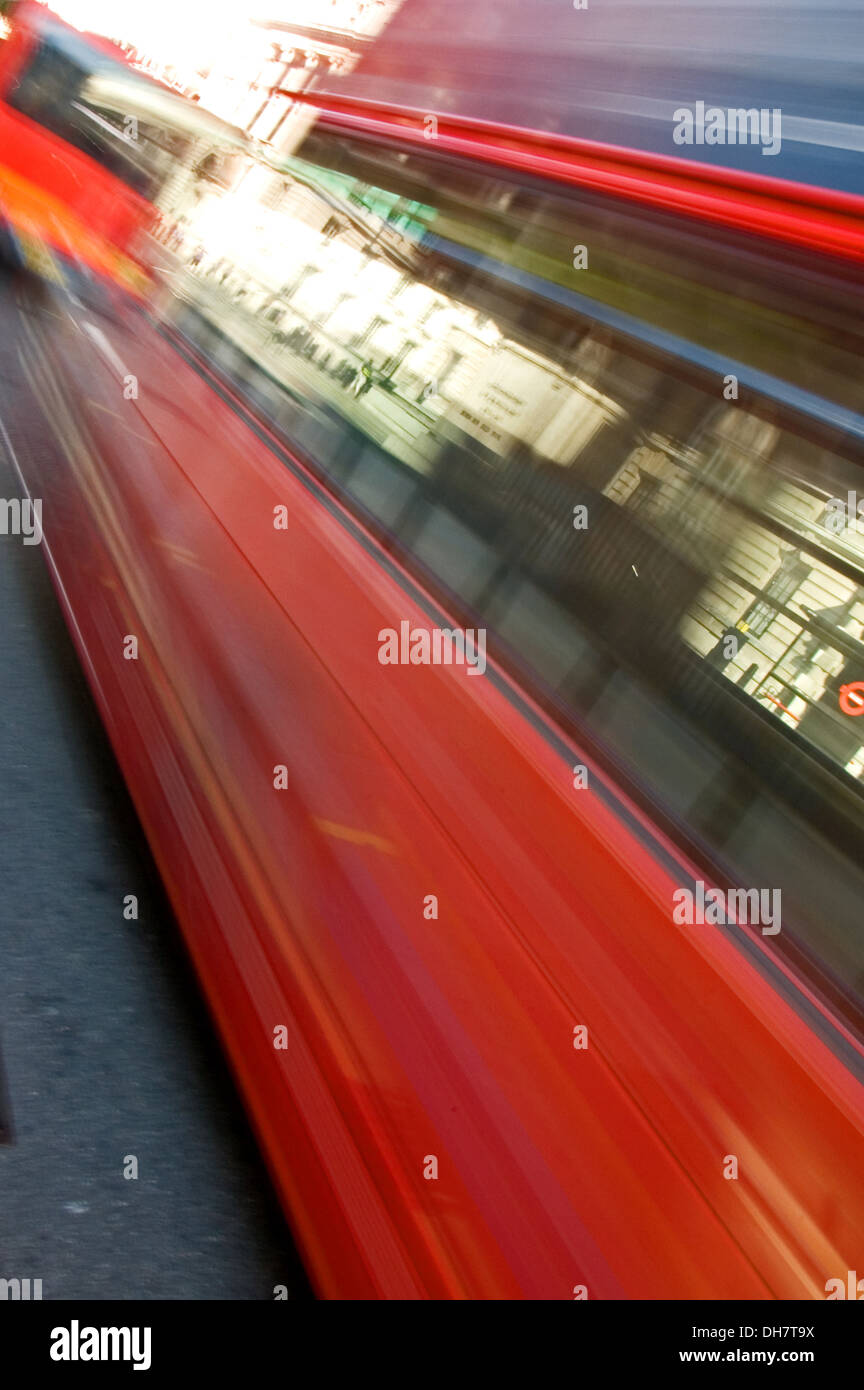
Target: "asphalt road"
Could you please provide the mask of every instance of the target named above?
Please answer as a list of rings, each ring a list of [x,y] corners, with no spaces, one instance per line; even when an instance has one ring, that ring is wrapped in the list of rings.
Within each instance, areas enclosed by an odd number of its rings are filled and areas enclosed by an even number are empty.
[[[309,1298],[308,1286],[212,1029],[151,857],[76,658],[38,546],[0,533],[0,1057],[5,1078],[0,1099],[0,1171],[0,1279],[41,1279],[43,1299],[273,1299],[275,1286],[286,1285],[290,1298]],[[20,289],[0,280],[0,415],[16,452],[54,448],[20,371],[16,348]],[[0,440],[0,499],[22,495],[5,446]],[[139,921],[123,920],[123,898],[138,896]]]

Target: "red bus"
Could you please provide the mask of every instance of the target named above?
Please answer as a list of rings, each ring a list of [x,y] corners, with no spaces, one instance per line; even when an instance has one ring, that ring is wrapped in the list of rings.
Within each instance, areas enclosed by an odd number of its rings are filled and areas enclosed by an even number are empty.
[[[320,1295],[356,1299],[819,1299],[860,1266],[864,1229],[864,729],[841,695],[864,676],[864,546],[849,508],[835,527],[836,501],[864,493],[861,234],[854,195],[782,184],[504,125],[442,105],[427,139],[425,88],[412,103],[318,93],[319,117],[268,177],[263,204],[216,219],[153,313],[130,299],[123,317],[26,312],[20,401],[9,435],[31,494],[44,498],[42,551],[292,1226]],[[39,412],[58,449],[26,446]]]
[[[240,134],[154,80],[130,68],[119,48],[96,36],[81,34],[34,0],[23,0],[10,12],[10,35],[0,47],[0,253],[8,261],[54,277],[62,265],[105,278],[139,295],[148,285],[147,258],[142,233],[153,227],[166,181],[181,167],[197,139],[241,147]]]

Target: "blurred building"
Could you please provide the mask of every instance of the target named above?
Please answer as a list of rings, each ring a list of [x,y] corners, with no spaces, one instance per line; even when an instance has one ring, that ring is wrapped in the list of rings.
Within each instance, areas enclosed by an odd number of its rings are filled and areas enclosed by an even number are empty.
[[[253,37],[244,54],[232,56],[231,62],[213,68],[201,85],[200,101],[211,110],[281,153],[295,149],[312,119],[305,108],[292,108],[291,93],[303,91],[322,73],[349,73],[399,8],[402,0],[271,0],[268,9],[251,20]]]

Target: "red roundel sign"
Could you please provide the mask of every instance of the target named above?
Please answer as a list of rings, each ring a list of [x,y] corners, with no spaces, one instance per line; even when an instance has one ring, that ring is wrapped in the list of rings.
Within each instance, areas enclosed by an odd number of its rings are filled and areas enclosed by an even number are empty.
[[[842,711],[851,716],[858,716],[864,714],[864,681],[857,681],[841,686],[839,693],[839,704]]]

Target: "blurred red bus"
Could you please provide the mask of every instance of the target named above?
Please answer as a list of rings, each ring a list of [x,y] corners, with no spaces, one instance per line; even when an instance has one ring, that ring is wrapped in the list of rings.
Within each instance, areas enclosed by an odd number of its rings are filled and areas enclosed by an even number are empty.
[[[148,282],[141,234],[158,219],[158,201],[170,177],[190,158],[194,141],[203,134],[241,143],[241,135],[153,79],[132,70],[117,47],[95,36],[82,34],[31,0],[23,0],[11,11],[9,36],[0,48],[0,255],[6,261],[57,279],[57,257],[81,271],[105,277],[140,296]]]
[[[404,111],[325,95],[319,117],[262,182],[264,206],[241,196],[197,229],[203,253],[173,267],[155,316],[131,302],[113,320],[20,298],[22,389],[7,414],[29,492],[46,500],[43,554],[316,1290],[329,1298],[820,1299],[861,1264],[864,1148],[864,736],[837,697],[864,672],[864,545],[854,525],[827,525],[840,500],[864,494],[860,208],[845,195],[675,163],[444,114],[426,140],[420,91]],[[423,659],[423,639],[483,631],[484,671]],[[405,632],[421,660],[382,661],[382,643]]]

